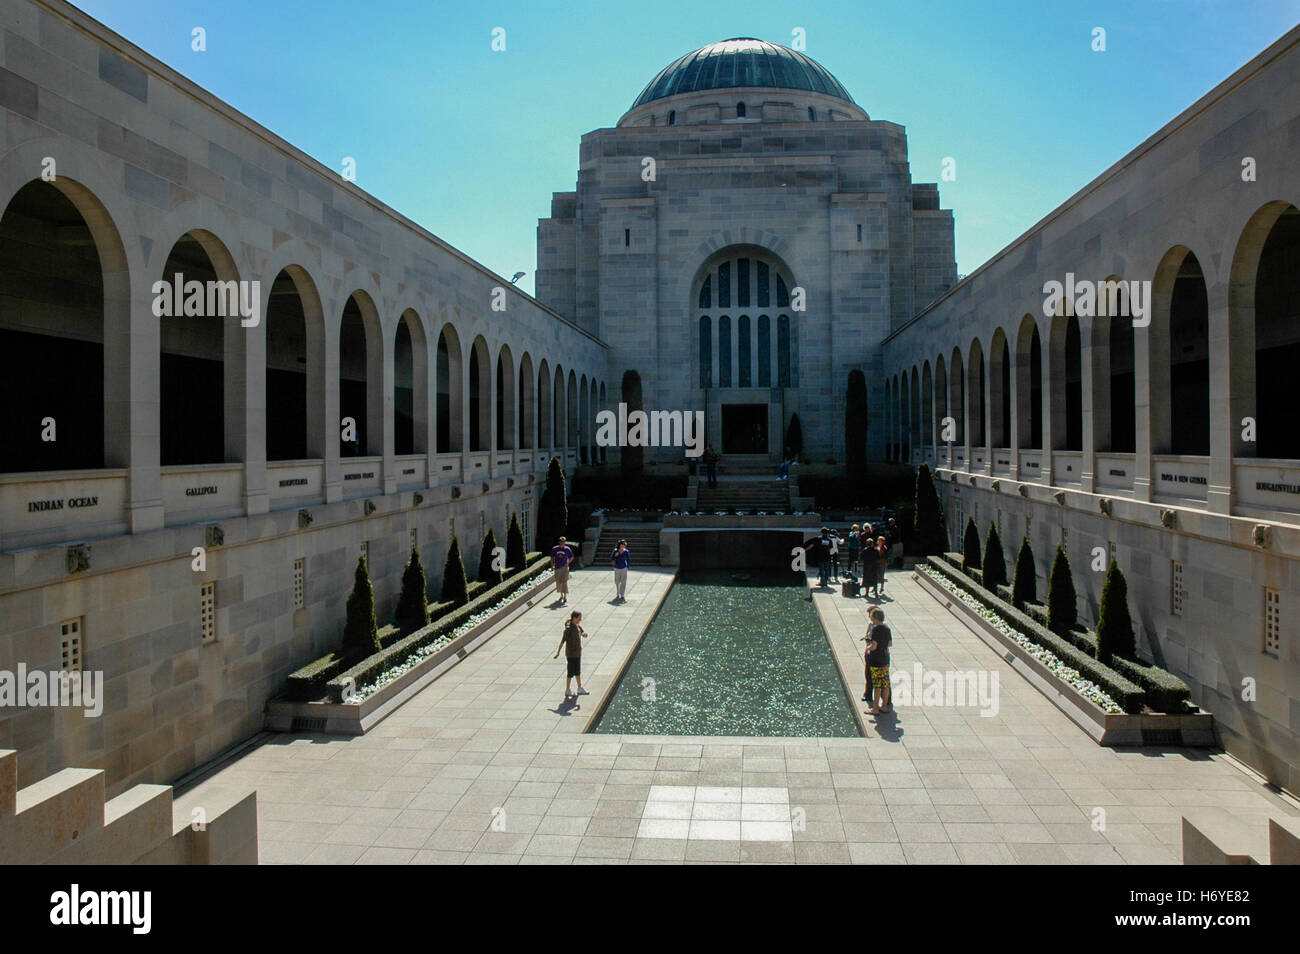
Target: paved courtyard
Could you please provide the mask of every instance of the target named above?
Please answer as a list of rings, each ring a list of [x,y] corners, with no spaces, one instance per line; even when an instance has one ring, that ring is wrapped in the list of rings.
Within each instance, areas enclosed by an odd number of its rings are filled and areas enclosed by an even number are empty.
[[[891,575],[884,606],[895,635],[894,668],[999,673],[997,715],[982,716],[979,707],[903,706],[860,739],[688,738],[583,734],[587,722],[671,583],[670,569],[633,571],[626,605],[612,605],[612,574],[595,568],[574,573],[570,609],[582,609],[591,640],[583,656],[588,695],[572,710],[563,706],[564,663],[553,659],[566,611],[545,600],[433,683],[366,736],[348,739],[309,734],[271,735],[185,795],[185,804],[199,804],[208,785],[257,788],[261,863],[488,863],[765,862],[1122,864],[1179,862],[1181,809],[1214,805],[1258,825],[1268,813],[1300,814],[1224,757],[1193,749],[1101,749],[906,574]],[[812,598],[856,698],[862,692],[861,642],[868,603],[819,590]]]

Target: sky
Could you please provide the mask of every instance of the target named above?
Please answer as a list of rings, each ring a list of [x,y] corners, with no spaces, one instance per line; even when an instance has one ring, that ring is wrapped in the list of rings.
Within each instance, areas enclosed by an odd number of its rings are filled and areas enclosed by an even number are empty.
[[[872,118],[906,126],[913,181],[940,182],[941,203],[954,212],[958,273],[968,274],[1300,21],[1300,0],[1008,0],[971,2],[838,0],[805,3],[590,0],[460,3],[439,0],[78,0],[79,8],[324,164],[341,171],[345,157],[355,159],[356,184],[502,276],[524,271],[519,287],[533,292],[537,219],[549,215],[551,193],[575,189],[580,136],[594,129],[614,126],[654,74],[680,55],[717,40],[747,35],[787,45],[801,28],[808,54],[832,72]],[[492,51],[493,30],[505,29],[505,51]],[[193,50],[194,28],[203,28],[206,50]],[[953,159],[954,181],[941,181],[944,159]],[[1105,51],[1093,50],[1097,27],[1104,29]]]

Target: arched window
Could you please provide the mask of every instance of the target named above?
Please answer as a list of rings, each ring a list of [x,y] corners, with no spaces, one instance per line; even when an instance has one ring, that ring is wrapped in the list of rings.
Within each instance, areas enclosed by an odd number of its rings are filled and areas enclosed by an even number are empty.
[[[737,111],[737,118],[746,118],[746,106],[744,102],[739,102],[736,107]]]
[[[668,114],[668,125],[675,125],[676,117],[675,110],[670,110]]]
[[[750,317],[742,315],[738,321],[738,387],[752,387],[751,361]]]
[[[797,327],[791,314],[776,316],[777,328],[770,313],[756,316],[749,314],[733,316],[706,313],[708,309],[747,311],[753,305],[764,310],[773,304],[788,309],[791,303],[790,289],[796,284],[780,262],[760,249],[748,245],[734,257],[719,255],[698,274],[692,295],[692,311],[697,307],[697,376],[700,388],[717,387],[798,387],[798,354]]]
[[[712,387],[712,337],[710,319],[707,315],[699,318],[699,387],[708,388]]]
[[[778,387],[786,388],[791,386],[790,335],[790,318],[785,315],[780,315],[777,322],[778,380]]]
[[[815,122],[817,118],[815,109],[811,105],[808,109],[808,115],[809,121],[813,121]]]
[[[1181,263],[1173,286],[1170,309],[1169,377],[1169,451],[1174,454],[1208,456],[1210,452],[1209,358],[1208,335],[1208,295],[1203,273],[1195,255],[1189,251]],[[1165,447],[1157,447],[1157,452],[1163,452]]]
[[[718,320],[718,376],[719,386],[724,388],[731,387],[732,382],[731,367],[731,326],[730,317],[723,315]]]

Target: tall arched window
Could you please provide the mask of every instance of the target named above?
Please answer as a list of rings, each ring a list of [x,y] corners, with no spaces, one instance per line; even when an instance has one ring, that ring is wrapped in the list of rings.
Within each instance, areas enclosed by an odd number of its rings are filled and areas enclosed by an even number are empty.
[[[706,315],[699,318],[699,387],[708,388],[712,387],[712,336],[710,318]]]
[[[723,315],[718,320],[718,376],[719,386],[724,388],[731,387],[732,382],[731,367],[731,324],[729,316]]]
[[[740,101],[737,105],[737,118],[746,118],[746,104]]]
[[[782,264],[764,251],[747,245],[733,257],[721,254],[700,271],[694,287],[693,302],[698,309],[697,350],[699,387],[756,388],[797,387],[797,334],[792,314],[777,316],[776,339],[774,343],[771,314],[756,316],[739,314],[734,320],[728,315],[708,314],[713,309],[722,310],[776,307],[790,309],[793,280]]]
[[[751,363],[750,317],[742,315],[738,321],[738,387],[752,387]]]
[[[778,318],[777,346],[778,354],[778,387],[791,387],[790,334],[790,318],[781,314]]]

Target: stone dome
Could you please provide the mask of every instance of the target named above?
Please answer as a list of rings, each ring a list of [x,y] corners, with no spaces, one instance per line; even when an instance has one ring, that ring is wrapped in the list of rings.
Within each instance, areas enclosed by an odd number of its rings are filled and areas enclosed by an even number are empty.
[[[783,46],[752,38],[733,38],[708,45],[684,55],[670,64],[651,80],[632,106],[632,110],[651,102],[673,96],[710,90],[758,87],[798,90],[827,95],[855,105],[851,96],[830,72],[806,55]]]

